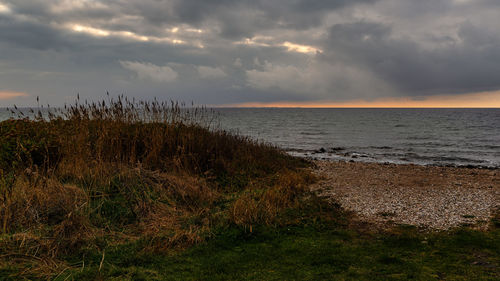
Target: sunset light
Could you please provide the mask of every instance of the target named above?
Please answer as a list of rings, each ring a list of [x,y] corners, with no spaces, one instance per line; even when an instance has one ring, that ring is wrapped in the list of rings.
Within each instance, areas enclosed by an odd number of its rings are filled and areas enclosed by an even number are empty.
[[[498,280],[500,263],[500,0],[54,0],[0,0],[0,280],[449,280]]]
[[[9,100],[20,97],[27,97],[28,95],[28,94],[21,92],[2,91],[1,91],[0,92],[0,100]]]
[[[308,102],[288,102],[266,103],[245,103],[221,105],[224,107],[256,107],[299,108],[500,108],[500,90],[493,92],[486,92],[470,94],[454,95],[440,95],[425,97],[411,98],[405,97],[383,98],[379,98],[372,100],[349,100],[341,102],[324,101]]]
[[[0,2],[0,13],[8,13],[10,12],[10,8],[4,4]]]

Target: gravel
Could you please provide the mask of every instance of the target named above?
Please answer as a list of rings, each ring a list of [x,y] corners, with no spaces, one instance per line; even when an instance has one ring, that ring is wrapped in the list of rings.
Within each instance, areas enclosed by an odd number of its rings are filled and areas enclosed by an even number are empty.
[[[323,179],[312,187],[318,194],[341,205],[345,209],[355,212],[360,219],[380,225],[388,225],[386,223],[407,224],[430,229],[444,230],[463,225],[468,225],[482,229],[487,228],[492,217],[500,209],[500,170],[494,170],[467,168],[441,167],[371,163],[316,161],[315,173]]]

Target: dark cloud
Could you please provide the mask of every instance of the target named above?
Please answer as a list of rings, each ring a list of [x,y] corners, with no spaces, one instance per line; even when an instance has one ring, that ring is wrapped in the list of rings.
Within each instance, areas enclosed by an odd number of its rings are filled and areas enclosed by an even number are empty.
[[[1,39],[0,44],[9,44],[13,47],[24,47],[47,50],[48,49],[60,49],[68,45],[66,41],[61,36],[61,34],[52,28],[44,24],[37,23],[18,20],[12,17],[0,14],[0,37]]]
[[[334,0],[330,1],[314,0],[205,0],[115,0],[109,1],[87,0],[0,0],[0,91],[18,91],[40,96],[51,103],[56,103],[79,92],[92,98],[108,91],[148,97],[158,96],[212,104],[255,102],[364,99],[393,96],[408,96],[418,98],[427,95],[448,93],[453,94],[500,89],[500,29],[499,0],[462,1],[450,0]]]
[[[422,94],[457,93],[500,89],[500,83],[496,74],[500,73],[500,34],[491,34],[467,22],[458,27],[458,36],[456,40],[449,37],[439,39],[450,43],[443,47],[428,49],[421,47],[418,43],[406,38],[394,38],[391,26],[368,22],[357,22],[346,24],[338,24],[331,27],[325,50],[325,56],[334,61],[339,60],[367,69],[382,79],[396,86],[401,93],[411,94]]]
[[[316,0],[312,1],[298,0],[291,1],[287,0],[242,0],[238,1],[226,0],[209,0],[205,1],[193,0],[160,1],[154,0],[137,0],[135,1],[121,1],[113,7],[132,15],[139,15],[148,23],[158,26],[170,25],[178,23],[187,23],[199,27],[203,26],[206,22],[219,25],[221,36],[231,38],[252,37],[255,32],[279,27],[283,28],[304,29],[320,25],[324,16],[330,11],[344,7],[361,3],[372,3],[377,0],[338,0],[324,1]]]

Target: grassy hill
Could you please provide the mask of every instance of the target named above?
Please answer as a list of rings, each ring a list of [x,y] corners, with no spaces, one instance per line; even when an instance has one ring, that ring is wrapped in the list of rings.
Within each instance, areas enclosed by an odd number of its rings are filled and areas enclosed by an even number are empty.
[[[341,279],[456,279],[474,277],[493,280],[499,276],[499,232],[495,225],[489,233],[463,229],[448,233],[422,233],[411,227],[396,227],[392,232],[381,232],[353,223],[351,216],[337,206],[322,201],[309,192],[308,186],[316,180],[309,170],[311,163],[288,155],[277,148],[217,128],[215,113],[203,108],[187,108],[175,103],[137,102],[120,97],[99,103],[77,102],[72,106],[46,112],[32,112],[33,118],[26,118],[24,112],[18,111],[18,118],[0,122],[0,280],[36,279],[77,280],[114,279],[118,280],[251,279],[296,280]]]

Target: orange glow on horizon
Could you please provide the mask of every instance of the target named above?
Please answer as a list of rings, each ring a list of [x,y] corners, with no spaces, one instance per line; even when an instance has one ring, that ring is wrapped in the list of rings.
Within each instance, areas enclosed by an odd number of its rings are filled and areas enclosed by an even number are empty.
[[[441,95],[425,97],[420,97],[418,99],[407,97],[381,98],[372,101],[362,100],[352,100],[340,102],[324,101],[300,102],[273,102],[269,103],[255,102],[219,105],[218,107],[263,107],[292,108],[500,108],[500,91],[493,92],[483,92],[470,94],[456,95]]]
[[[0,91],[0,92],[0,100],[6,100],[13,99],[19,97],[24,97],[28,96],[28,94],[21,92],[2,91]]]

